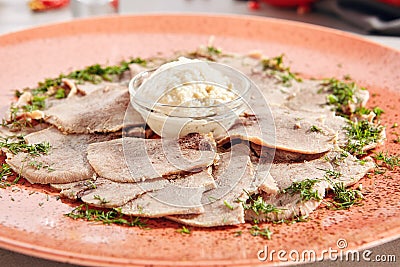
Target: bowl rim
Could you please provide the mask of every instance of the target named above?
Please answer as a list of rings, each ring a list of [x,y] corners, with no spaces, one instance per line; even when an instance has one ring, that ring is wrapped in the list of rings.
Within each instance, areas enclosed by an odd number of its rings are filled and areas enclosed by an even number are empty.
[[[137,95],[137,90],[142,86],[144,82],[136,89],[134,87],[136,82],[141,78],[144,78],[147,74],[149,79],[151,77],[151,73],[154,73],[158,68],[142,71],[135,75],[130,81],[128,87],[131,101],[141,106],[152,110],[156,107],[163,108],[171,108],[185,110],[203,110],[212,108],[216,108],[229,106],[233,105],[234,107],[242,105],[245,100],[244,97],[249,93],[252,83],[252,81],[242,72],[228,65],[220,63],[209,61],[202,61],[208,64],[217,65],[235,72],[241,76],[245,82],[245,90],[239,94],[238,91],[234,91],[236,97],[232,100],[212,105],[191,107],[189,106],[174,105],[161,103],[148,100]],[[227,90],[230,89],[225,86],[218,83],[207,81],[192,81],[181,83],[168,90],[172,90],[181,86],[191,84],[208,84],[220,87]],[[196,62],[187,62],[179,65],[179,66],[189,64],[198,63]],[[167,68],[170,69],[176,67],[174,66]]]

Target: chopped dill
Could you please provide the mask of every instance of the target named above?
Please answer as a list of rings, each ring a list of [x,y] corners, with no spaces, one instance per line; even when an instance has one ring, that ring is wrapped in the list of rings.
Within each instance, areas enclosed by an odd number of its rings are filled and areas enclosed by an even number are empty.
[[[290,67],[288,67],[284,65],[284,55],[282,54],[278,56],[270,58],[266,58],[261,60],[261,64],[264,71],[273,76],[279,80],[286,86],[290,86],[293,80],[300,82],[302,81],[300,77],[290,71]]]
[[[12,173],[11,168],[8,164],[4,163],[2,163],[2,165],[0,167],[0,179],[4,179],[11,175]]]
[[[221,49],[219,49],[213,46],[207,46],[207,52],[212,55],[215,54],[213,55],[218,55],[222,53]]]
[[[66,96],[65,89],[61,88],[57,90],[54,96],[57,100],[58,99],[66,98]]]
[[[261,214],[274,213],[280,213],[282,210],[271,204],[265,202],[262,196],[257,196],[257,199],[255,199],[249,194],[248,193],[249,199],[249,203],[242,203],[244,209],[247,210],[251,210],[257,215]]]
[[[141,222],[140,218],[136,217],[136,218],[131,217],[127,218],[117,209],[108,210],[108,211],[96,209],[89,208],[88,204],[81,204],[70,212],[64,215],[75,220],[78,219],[83,219],[88,221],[101,222],[104,224],[115,224],[133,227],[136,226],[142,228],[146,226],[146,223]]]
[[[185,234],[190,234],[190,232],[191,234],[190,229],[186,228],[188,227],[182,226],[182,228],[177,230],[178,233]]]
[[[300,216],[296,216],[291,219],[282,219],[271,222],[274,224],[282,224],[284,223],[288,225],[297,223],[302,222],[307,222],[311,219],[307,216],[309,215],[302,215]]]
[[[50,78],[46,79],[42,82],[39,82],[37,87],[32,90],[32,95],[41,95],[46,93],[52,89],[56,92],[55,98],[65,98],[65,91],[63,96],[61,91],[63,82],[62,79],[67,78],[76,80],[79,83],[87,81],[93,83],[98,83],[104,81],[112,81],[114,77],[118,77],[126,71],[128,71],[131,64],[137,64],[145,66],[148,63],[144,59],[137,57],[138,58],[133,58],[128,61],[122,61],[120,64],[112,66],[102,66],[99,64],[92,65],[80,70],[76,70],[66,75],[62,74],[55,78],[51,79]]]
[[[333,186],[333,192],[334,194],[333,201],[329,202],[334,206],[328,206],[329,208],[337,210],[341,210],[348,209],[354,205],[360,205],[363,198],[363,196],[360,190],[356,189],[346,188],[342,182],[338,182],[340,183],[334,183]]]
[[[384,113],[384,110],[378,107],[374,107],[372,110],[368,108],[364,107],[357,107],[354,113],[354,114],[363,115],[368,115],[372,113],[372,111],[375,115],[375,118],[379,120],[380,116]]]
[[[232,205],[225,200],[223,201],[225,202],[223,202],[225,206],[231,210],[235,209],[234,208]]]
[[[356,90],[363,89],[358,87],[354,82],[346,82],[333,78],[327,79],[323,82],[323,86],[326,86],[327,91],[331,93],[327,97],[327,104],[334,106],[334,111],[335,109],[337,115],[346,117],[349,115],[348,106],[352,103],[356,103],[357,99],[355,98],[355,94]]]
[[[46,154],[50,151],[51,146],[48,142],[44,142],[35,144],[26,144],[22,136],[16,136],[17,140],[18,141],[10,141],[9,137],[3,138],[5,137],[0,137],[0,148],[4,148],[8,149],[11,153],[16,154],[22,152],[27,153],[32,156],[37,156],[41,155]]]
[[[384,110],[378,107],[374,107],[372,111],[376,114],[377,119],[379,119],[382,113],[385,113]]]
[[[8,164],[4,163],[2,163],[2,164],[0,167],[0,188],[4,188],[8,187],[12,185],[7,179],[7,178],[13,174],[11,170],[11,168]]]
[[[295,182],[294,182],[288,187],[282,190],[282,193],[288,193],[291,195],[298,194],[299,192],[302,201],[315,200],[319,201],[321,198],[317,190],[312,189],[316,183],[320,182],[320,180],[316,179],[304,179],[306,180]]]
[[[314,125],[313,124],[310,128],[310,131],[313,132],[317,132],[322,133],[323,132],[322,129]]]
[[[35,160],[28,162],[28,165],[36,169],[36,170],[45,169],[49,172],[52,172],[56,170],[54,169],[49,165],[42,162],[39,162]]]
[[[261,229],[258,225],[255,225],[250,228],[250,234],[253,236],[259,236],[265,239],[271,240],[273,232],[268,228]]]
[[[99,195],[95,195],[92,197],[96,200],[99,200],[102,205],[107,203],[110,201],[108,201],[103,197],[102,197]]]
[[[331,180],[331,178],[335,179],[339,179],[342,175],[340,172],[333,170],[327,169],[323,169],[317,168],[320,170],[326,171],[325,172],[325,177],[329,182],[333,182]]]
[[[392,170],[396,167],[400,166],[400,157],[397,155],[389,155],[387,151],[385,154],[383,152],[379,152],[374,155],[374,159],[378,161],[379,162],[378,166],[381,167],[385,167],[391,170]]]
[[[365,120],[353,122],[351,121],[347,121],[347,126],[344,128],[348,137],[348,142],[344,148],[344,150],[356,155],[362,155],[366,153],[363,149],[366,146],[377,142],[381,137],[381,133],[385,128],[381,125],[376,125]]]

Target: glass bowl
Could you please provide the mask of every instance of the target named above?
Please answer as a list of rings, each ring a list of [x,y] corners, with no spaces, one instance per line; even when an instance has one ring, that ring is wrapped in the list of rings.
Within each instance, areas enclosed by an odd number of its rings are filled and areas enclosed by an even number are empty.
[[[165,68],[161,68],[142,72],[135,76],[129,83],[129,89],[131,104],[135,110],[139,112],[148,125],[154,132],[163,137],[170,138],[181,137],[193,132],[206,134],[210,132],[216,137],[226,134],[227,130],[234,124],[240,114],[245,111],[251,85],[251,81],[241,72],[233,68],[223,64],[212,62],[197,61],[197,62],[180,64]],[[232,98],[227,101],[222,101],[217,98],[209,98],[205,101],[201,99],[190,98],[179,104],[171,104],[160,101],[170,94],[175,93],[184,87],[187,88],[212,88],[220,90],[220,92],[229,91]],[[198,70],[204,70],[204,67],[211,68],[206,71],[202,72]]]

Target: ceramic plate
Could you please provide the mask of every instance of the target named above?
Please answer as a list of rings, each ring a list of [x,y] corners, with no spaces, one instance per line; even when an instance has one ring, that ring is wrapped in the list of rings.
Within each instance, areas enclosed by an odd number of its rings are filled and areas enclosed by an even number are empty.
[[[207,44],[210,35],[215,35],[215,45],[226,51],[245,53],[251,50],[260,50],[270,56],[285,54],[289,60],[293,70],[309,77],[342,77],[347,74],[360,84],[369,88],[373,95],[368,105],[373,106],[378,105],[385,110],[382,123],[387,125],[388,140],[382,150],[399,153],[400,145],[393,142],[400,130],[389,127],[400,120],[400,52],[339,31],[298,23],[264,18],[233,16],[170,15],[153,15],[98,18],[51,25],[0,36],[0,87],[2,107],[9,103],[13,89],[36,85],[37,81],[95,63],[115,63],[133,56],[152,56],[159,52],[166,55],[176,50],[192,50],[202,44]],[[360,249],[382,243],[400,236],[400,174],[393,171],[380,175],[373,175],[362,180],[365,199],[362,206],[356,206],[347,211],[334,211],[321,209],[313,213],[310,221],[291,225],[269,225],[273,232],[272,241],[251,236],[248,230],[250,225],[212,229],[191,228],[191,235],[176,233],[182,227],[175,223],[160,219],[147,222],[150,230],[92,223],[84,221],[75,221],[62,215],[72,210],[73,204],[57,200],[55,193],[43,186],[18,185],[0,190],[0,247],[39,257],[88,265],[130,266],[147,264],[164,265],[247,265],[268,264],[257,259],[257,252],[267,246],[271,250],[314,250],[319,253],[328,248],[337,249],[337,240],[344,239],[347,243],[347,249]],[[239,236],[234,233],[240,230],[244,233]]]

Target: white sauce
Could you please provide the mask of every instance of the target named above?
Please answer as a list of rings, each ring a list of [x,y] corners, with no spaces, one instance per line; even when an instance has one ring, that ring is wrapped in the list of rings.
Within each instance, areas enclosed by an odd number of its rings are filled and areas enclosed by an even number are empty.
[[[216,136],[221,135],[234,123],[237,114],[231,112],[225,107],[211,107],[218,104],[230,102],[238,97],[230,80],[222,73],[218,70],[213,68],[206,62],[196,59],[192,60],[181,56],[177,61],[170,62],[159,67],[138,89],[138,94],[155,103],[168,105],[178,107],[153,107],[154,112],[141,111],[142,115],[152,130],[163,137],[172,137],[183,136],[193,132],[206,133],[212,132]],[[212,114],[224,115],[224,118],[214,121],[197,118],[210,115]],[[210,109],[204,109],[200,107],[210,107]]]

